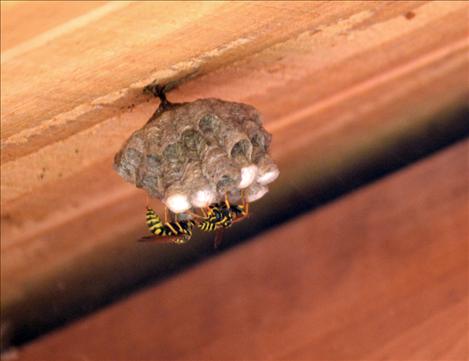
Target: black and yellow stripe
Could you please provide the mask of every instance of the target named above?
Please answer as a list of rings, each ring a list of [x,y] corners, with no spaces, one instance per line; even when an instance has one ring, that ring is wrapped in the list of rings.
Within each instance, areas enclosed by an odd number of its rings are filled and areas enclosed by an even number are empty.
[[[173,241],[176,243],[183,243],[190,239],[192,235],[192,229],[195,223],[191,220],[187,221],[173,222],[165,222],[164,224],[158,214],[151,208],[147,208],[146,217],[146,222],[149,229],[151,233],[160,236],[184,236]]]
[[[198,223],[198,226],[202,231],[209,232],[215,231],[218,225],[213,217],[205,219],[204,220]]]
[[[243,205],[230,205],[229,210],[229,211],[232,215],[233,218],[242,217],[246,216],[247,214],[247,210],[245,206]],[[227,205],[223,206],[226,207],[226,206]]]
[[[207,211],[207,216],[203,220],[198,223],[198,227],[203,231],[208,232],[212,232],[218,229],[222,228],[226,228],[230,227],[233,221],[233,217],[230,210],[225,203],[217,203],[210,206]]]

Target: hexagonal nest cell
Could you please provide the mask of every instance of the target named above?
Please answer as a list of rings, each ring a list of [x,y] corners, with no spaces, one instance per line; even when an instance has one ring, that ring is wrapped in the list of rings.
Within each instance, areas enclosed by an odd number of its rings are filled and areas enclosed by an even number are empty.
[[[193,207],[199,208],[223,200],[226,193],[232,201],[240,200],[242,190],[248,202],[252,202],[260,198],[268,191],[267,184],[276,179],[279,173],[278,169],[268,154],[272,136],[263,128],[260,115],[256,109],[249,105],[215,99],[201,99],[187,103],[170,104],[163,96],[161,105],[144,127],[134,132],[115,156],[114,167],[121,177],[146,191],[152,197],[161,199],[172,212],[179,213]]]

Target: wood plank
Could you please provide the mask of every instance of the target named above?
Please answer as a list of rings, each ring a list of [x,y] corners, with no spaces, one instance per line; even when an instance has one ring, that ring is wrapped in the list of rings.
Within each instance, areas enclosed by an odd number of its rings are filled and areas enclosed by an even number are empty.
[[[468,140],[341,199],[325,207],[263,234],[246,244],[75,323],[22,348],[17,354],[19,360],[56,359],[122,360],[167,359],[302,359],[457,360],[467,359],[469,355],[468,280],[469,158]]]
[[[31,40],[39,34],[49,31],[79,16],[87,13],[105,4],[105,1],[76,1],[72,2],[62,1],[56,1],[53,8],[50,1],[1,1],[1,49],[2,53],[7,50]]]
[[[39,47],[32,47],[25,57],[18,57],[7,52],[2,57],[4,71],[3,83],[8,92],[3,97],[4,119],[2,141],[16,134],[19,139],[29,138],[34,143],[39,142],[31,135],[31,129],[42,134],[43,141],[35,147],[46,144],[50,131],[56,136],[48,141],[56,140],[60,133],[51,126],[69,129],[61,132],[71,133],[70,125],[76,118],[81,118],[80,124],[72,130],[87,128],[107,116],[109,112],[95,111],[100,106],[105,107],[111,105],[124,96],[123,102],[129,106],[136,96],[132,88],[140,88],[151,81],[172,78],[198,71],[201,66],[213,66],[210,62],[224,63],[232,48],[236,59],[248,51],[257,51],[275,42],[298,33],[311,26],[311,11],[321,11],[324,4],[295,3],[289,6],[289,14],[284,12],[285,5],[273,6],[268,3],[249,3],[191,2],[182,6],[176,2],[152,3],[128,3],[107,16],[89,24],[83,29],[59,36],[52,42]],[[343,8],[335,7],[329,10],[345,15],[357,10],[357,5],[351,5]],[[13,159],[21,151],[9,152],[6,146],[4,159]],[[43,90],[30,98],[31,88]],[[135,19],[139,19],[139,28],[146,31],[135,31]],[[38,74],[38,63],[42,67],[43,75]],[[65,113],[66,117],[55,118],[61,113]],[[26,87],[24,79],[30,79]],[[66,113],[74,108],[72,115]]]
[[[366,164],[370,158],[391,152],[400,139],[412,139],[413,135],[438,134],[436,130],[449,128],[446,114],[467,104],[468,86],[463,82],[468,70],[467,2],[369,2],[325,3],[314,2],[198,3],[151,3],[144,2],[98,7],[89,12],[39,27],[39,37],[27,35],[2,54],[2,84],[1,247],[2,317],[8,334],[23,335],[77,315],[151,276],[157,277],[187,260],[195,260],[210,253],[209,239],[198,239],[184,250],[135,248],[134,241],[145,230],[142,221],[143,194],[117,177],[110,167],[113,155],[132,131],[144,123],[157,106],[157,102],[141,94],[142,87],[152,80],[182,79],[189,74],[198,76],[170,94],[170,100],[183,101],[212,96],[254,104],[264,115],[266,127],[274,134],[273,154],[281,168],[282,175],[265,201],[258,204],[253,222],[268,223],[274,202],[286,202],[291,193],[302,194],[306,188],[339,178],[348,169]],[[262,227],[254,223],[240,226],[240,233]],[[128,270],[119,278],[114,277],[121,268]],[[51,309],[50,300],[62,300]]]

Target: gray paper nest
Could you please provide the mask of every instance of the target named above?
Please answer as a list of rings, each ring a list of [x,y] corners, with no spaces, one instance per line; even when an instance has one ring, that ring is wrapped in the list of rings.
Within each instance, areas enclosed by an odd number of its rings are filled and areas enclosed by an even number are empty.
[[[279,171],[268,154],[272,136],[263,128],[259,113],[254,107],[245,104],[225,101],[217,99],[200,99],[189,103],[162,104],[144,127],[134,132],[115,156],[114,166],[119,175],[129,182],[147,191],[150,196],[161,199],[172,211],[178,213],[193,207],[204,207],[212,203],[222,201],[227,193],[230,200],[235,201],[241,199],[241,189],[249,202],[259,199],[268,191],[266,185],[277,178]]]

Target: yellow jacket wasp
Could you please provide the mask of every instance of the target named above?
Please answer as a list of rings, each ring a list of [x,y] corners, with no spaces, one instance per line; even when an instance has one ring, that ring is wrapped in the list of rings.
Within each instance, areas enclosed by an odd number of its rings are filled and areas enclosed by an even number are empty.
[[[192,229],[195,224],[201,231],[208,232],[216,232],[214,243],[215,248],[220,244],[222,235],[222,230],[243,219],[248,215],[248,205],[244,200],[242,205],[231,204],[226,196],[224,202],[216,203],[209,206],[205,209],[201,208],[202,216],[196,213],[188,212],[188,215],[192,216],[196,220],[186,220],[167,222],[162,222],[160,218],[153,209],[147,207],[146,218],[148,227],[153,236],[144,237],[140,241],[146,241],[171,242],[180,244],[188,242],[192,236]]]
[[[154,236],[143,237],[140,241],[172,242],[180,244],[187,242],[192,237],[192,229],[195,223],[193,220],[184,221],[162,222],[160,218],[152,208],[147,207],[146,218],[148,227],[150,231]]]

